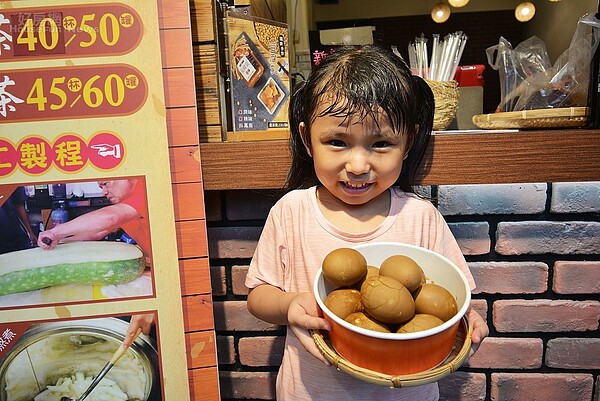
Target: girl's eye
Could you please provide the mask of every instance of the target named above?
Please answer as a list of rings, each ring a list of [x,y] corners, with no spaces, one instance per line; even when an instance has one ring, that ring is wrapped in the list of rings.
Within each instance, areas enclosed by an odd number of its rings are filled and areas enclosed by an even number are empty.
[[[390,142],[386,141],[378,141],[371,146],[374,148],[384,148],[393,146],[394,145]]]
[[[340,140],[332,140],[328,142],[330,143],[329,144],[334,147],[344,147],[346,146],[345,142],[344,142]]]

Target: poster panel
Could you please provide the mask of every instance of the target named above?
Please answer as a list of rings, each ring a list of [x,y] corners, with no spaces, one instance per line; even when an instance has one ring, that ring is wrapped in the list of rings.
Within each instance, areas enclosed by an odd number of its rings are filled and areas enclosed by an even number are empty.
[[[280,131],[288,128],[288,105],[290,92],[289,59],[288,37],[289,33],[288,25],[274,21],[254,17],[244,12],[233,9],[227,12],[227,32],[229,52],[229,62],[231,89],[231,118],[234,131]]]
[[[189,400],[185,343],[170,174],[157,1],[125,0],[114,2],[51,0],[44,2],[23,0],[0,2],[0,400],[59,400],[63,396],[77,398],[123,342],[143,327],[143,331],[115,365],[110,391],[127,400]],[[36,346],[46,349],[49,343],[58,354],[41,353],[30,359]],[[90,393],[89,400],[100,399],[100,390]],[[109,391],[104,382],[97,388]]]

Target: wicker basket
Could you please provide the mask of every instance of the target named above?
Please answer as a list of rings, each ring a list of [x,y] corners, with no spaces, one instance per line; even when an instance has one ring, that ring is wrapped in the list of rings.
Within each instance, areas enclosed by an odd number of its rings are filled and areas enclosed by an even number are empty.
[[[458,83],[455,81],[432,81],[428,80],[426,81],[432,90],[434,96],[435,110],[433,126],[433,130],[438,131],[445,130],[452,122],[455,118],[458,107],[459,99],[459,94]]]
[[[446,359],[439,365],[423,372],[405,375],[389,375],[362,368],[346,360],[335,351],[320,331],[312,331],[312,336],[315,343],[321,352],[330,363],[339,370],[356,378],[374,384],[381,385],[393,388],[418,386],[439,381],[442,378],[454,372],[463,364],[467,357],[472,343],[471,338],[472,332],[472,328],[467,319],[463,316],[455,341],[453,349]]]
[[[489,114],[475,115],[472,119],[474,124],[483,129],[515,129],[564,128],[580,128],[586,125],[588,118],[588,111],[586,107],[572,107],[568,108],[541,109],[505,112],[501,112]]]

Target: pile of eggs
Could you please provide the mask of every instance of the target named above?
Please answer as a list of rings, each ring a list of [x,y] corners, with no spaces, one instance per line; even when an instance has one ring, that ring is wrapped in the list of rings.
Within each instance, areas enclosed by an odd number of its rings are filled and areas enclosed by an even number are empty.
[[[332,313],[351,324],[362,328],[385,333],[411,333],[425,330],[438,326],[451,319],[458,312],[456,301],[451,293],[442,286],[432,283],[427,283],[424,272],[414,260],[404,255],[393,255],[384,260],[379,267],[368,266],[365,258],[359,251],[349,248],[338,248],[329,253],[325,258],[322,265],[323,278],[335,287],[325,298],[324,304]]]

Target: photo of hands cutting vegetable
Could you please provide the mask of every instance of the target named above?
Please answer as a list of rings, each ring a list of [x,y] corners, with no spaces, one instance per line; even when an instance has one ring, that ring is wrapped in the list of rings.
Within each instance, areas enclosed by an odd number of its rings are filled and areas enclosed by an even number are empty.
[[[40,184],[31,186],[0,186],[2,208],[15,208],[15,194],[19,194],[17,205],[22,208],[24,202],[27,206],[27,217],[3,224],[2,231],[29,232],[20,228],[27,226],[30,230],[29,241],[21,241],[22,247],[0,254],[0,307],[19,306],[146,296],[152,295],[152,278],[151,273],[152,259],[145,183],[143,178],[129,177],[85,182]],[[9,240],[0,236],[3,241]]]

